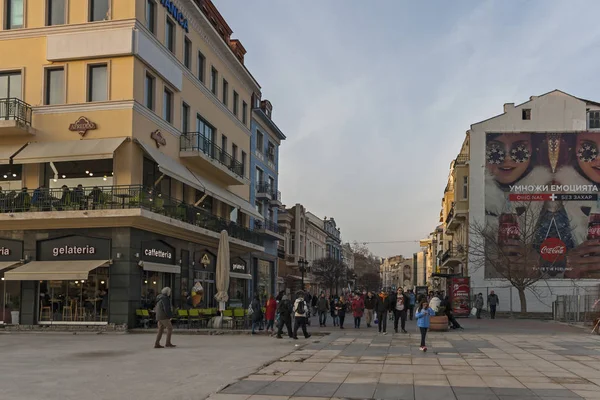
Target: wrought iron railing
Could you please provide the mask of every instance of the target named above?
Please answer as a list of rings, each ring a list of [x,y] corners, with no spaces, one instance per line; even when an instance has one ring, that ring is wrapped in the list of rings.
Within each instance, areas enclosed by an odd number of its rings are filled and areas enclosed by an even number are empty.
[[[257,183],[256,192],[258,193],[262,193],[271,194],[272,188],[271,190],[271,185],[267,182],[259,182]]]
[[[271,194],[272,200],[275,201],[281,202],[281,192],[279,191],[273,191]]]
[[[198,132],[189,132],[181,135],[180,140],[180,151],[196,151],[201,152],[213,159],[218,161],[237,175],[243,178],[244,176],[244,165],[223,149],[207,138],[202,134]]]
[[[270,220],[267,219],[263,221],[257,220],[255,220],[255,228],[258,229],[262,229],[280,234],[284,234],[283,228],[279,226],[277,222]]]
[[[64,190],[60,188],[40,188],[33,190],[23,189],[19,191],[9,191],[0,192],[0,213],[40,212],[47,211],[104,210],[111,209],[144,209],[218,233],[225,229],[231,237],[262,246],[263,240],[259,233],[213,214],[201,208],[164,195],[140,185],[128,185],[126,186],[105,186],[68,188]]]
[[[32,117],[32,109],[30,105],[17,98],[0,98],[0,120],[15,120],[27,125],[31,125]]]
[[[446,219],[446,223],[447,223],[453,218],[455,209],[454,206],[455,206],[453,202],[452,205],[452,206],[447,214]]]

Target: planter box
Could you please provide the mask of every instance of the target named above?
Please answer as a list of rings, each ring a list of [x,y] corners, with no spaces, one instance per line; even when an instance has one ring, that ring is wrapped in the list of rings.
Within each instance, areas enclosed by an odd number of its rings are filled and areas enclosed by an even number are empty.
[[[430,331],[448,331],[448,320],[447,316],[443,315],[444,316],[434,316],[430,317]]]

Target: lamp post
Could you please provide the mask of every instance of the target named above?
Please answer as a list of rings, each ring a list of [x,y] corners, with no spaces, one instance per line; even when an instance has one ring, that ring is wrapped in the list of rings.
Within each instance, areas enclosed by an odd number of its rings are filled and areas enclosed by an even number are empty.
[[[301,272],[301,288],[303,292],[305,287],[304,282],[304,275],[307,269],[309,262],[303,259],[299,259],[298,263],[300,272]]]

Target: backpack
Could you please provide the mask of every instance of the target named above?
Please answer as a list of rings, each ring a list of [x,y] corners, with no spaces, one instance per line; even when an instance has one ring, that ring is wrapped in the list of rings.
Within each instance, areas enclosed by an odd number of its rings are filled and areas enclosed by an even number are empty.
[[[304,300],[301,300],[298,304],[297,306],[296,313],[302,315],[306,314],[305,313],[305,304]]]
[[[249,315],[249,316],[253,314],[254,312],[253,307],[252,309],[252,304],[250,304],[247,311],[247,315]]]

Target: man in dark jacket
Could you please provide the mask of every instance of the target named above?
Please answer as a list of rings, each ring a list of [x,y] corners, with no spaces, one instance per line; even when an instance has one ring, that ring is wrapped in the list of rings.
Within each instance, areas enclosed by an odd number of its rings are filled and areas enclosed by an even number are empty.
[[[367,326],[367,327],[371,327],[371,324],[373,320],[373,315],[377,302],[377,300],[373,293],[369,291],[366,296],[364,300],[365,308],[365,315]]]
[[[409,297],[405,294],[402,287],[397,289],[397,293],[390,295],[390,304],[394,317],[394,329],[395,333],[398,333],[398,325],[399,319],[401,322],[401,327],[402,333],[408,333],[405,329],[406,320],[407,316],[407,312],[410,301]]]
[[[388,312],[390,309],[390,302],[389,295],[382,289],[380,293],[377,298],[376,308],[375,309],[377,313],[379,333],[382,333],[382,327],[383,329],[383,334],[386,335],[387,327]]]
[[[490,308],[490,313],[491,319],[495,319],[496,309],[499,304],[499,299],[497,295],[495,294],[493,290],[492,290],[488,296],[488,297],[487,301]]]
[[[171,290],[168,286],[161,290],[161,294],[156,298],[156,305],[154,310],[156,314],[156,319],[158,327],[158,331],[154,348],[173,348],[177,347],[171,343],[172,330],[173,330],[171,319],[173,316],[170,299],[171,294]],[[166,341],[166,345],[163,347],[160,343],[165,328],[167,330]]]
[[[325,293],[322,292],[316,304],[316,306],[319,318],[319,322],[321,327],[325,327],[326,325],[326,320],[327,314],[330,309],[329,302],[325,297]]]
[[[261,304],[258,294],[255,294],[253,299],[251,303],[252,311],[252,329],[251,333],[252,335],[256,334],[256,328],[260,328],[259,327],[263,319],[263,316]]]
[[[283,326],[285,325],[287,328],[289,338],[293,338],[292,327],[291,320],[292,322],[292,304],[287,295],[283,294],[279,303],[277,311],[278,311],[280,320],[279,321],[277,336],[278,340],[282,338]]]

